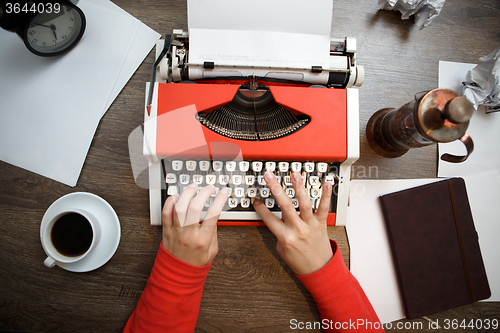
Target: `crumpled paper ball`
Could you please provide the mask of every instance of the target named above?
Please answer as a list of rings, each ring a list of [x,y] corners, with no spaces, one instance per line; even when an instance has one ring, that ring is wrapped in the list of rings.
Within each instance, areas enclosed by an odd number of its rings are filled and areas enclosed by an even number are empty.
[[[434,18],[438,16],[446,0],[379,0],[379,4],[382,9],[389,10],[400,11],[402,15],[402,19],[408,19],[410,16],[415,15],[415,24],[420,27],[420,29],[430,24]]]
[[[500,47],[488,55],[480,58],[477,66],[475,67],[467,73],[465,81],[463,83],[463,95],[474,104],[476,110],[479,105],[485,105],[487,108],[487,113],[490,112],[500,111]]]

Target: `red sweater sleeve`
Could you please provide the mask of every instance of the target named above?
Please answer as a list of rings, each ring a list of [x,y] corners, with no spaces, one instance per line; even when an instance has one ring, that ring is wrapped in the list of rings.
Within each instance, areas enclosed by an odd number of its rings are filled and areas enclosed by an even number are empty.
[[[334,255],[332,259],[321,269],[308,275],[297,276],[311,294],[316,302],[322,319],[322,327],[327,332],[341,332],[351,331],[355,332],[376,331],[383,332],[382,326],[372,306],[358,282],[345,265],[339,248],[336,242],[331,240],[331,244]]]
[[[150,276],[134,311],[127,322],[124,332],[193,332],[197,321],[204,284],[210,268],[211,264],[201,267],[194,266],[173,257],[161,244]]]

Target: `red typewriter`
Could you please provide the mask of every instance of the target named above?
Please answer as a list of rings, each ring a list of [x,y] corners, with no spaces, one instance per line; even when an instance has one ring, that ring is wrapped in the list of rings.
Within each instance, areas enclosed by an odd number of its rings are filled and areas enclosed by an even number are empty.
[[[358,90],[352,86],[360,86],[363,80],[363,68],[355,64],[355,39],[331,39],[330,68],[287,69],[256,68],[235,65],[229,71],[227,66],[218,66],[211,61],[196,65],[189,63],[189,35],[176,29],[173,35],[157,42],[157,57],[147,95],[144,128],[144,154],[149,164],[149,184],[151,225],[161,225],[161,209],[167,197],[180,192],[193,181],[200,186],[214,185],[218,191],[222,186],[229,189],[230,195],[217,224],[235,226],[264,225],[252,207],[253,200],[260,199],[280,218],[282,213],[262,178],[265,170],[272,170],[298,210],[298,204],[290,179],[291,171],[301,172],[313,206],[317,208],[321,195],[321,185],[330,181],[334,186],[327,225],[345,225],[347,209],[351,164],[359,158],[359,131]]]

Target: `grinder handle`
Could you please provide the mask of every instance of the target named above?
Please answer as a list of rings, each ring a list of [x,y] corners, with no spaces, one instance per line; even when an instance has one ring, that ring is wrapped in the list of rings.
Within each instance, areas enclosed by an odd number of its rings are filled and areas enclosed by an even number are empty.
[[[452,163],[457,163],[464,162],[470,155],[473,152],[474,146],[472,138],[466,133],[459,139],[464,144],[467,150],[467,154],[463,156],[459,156],[453,155],[447,153],[442,155],[441,158],[444,161]]]

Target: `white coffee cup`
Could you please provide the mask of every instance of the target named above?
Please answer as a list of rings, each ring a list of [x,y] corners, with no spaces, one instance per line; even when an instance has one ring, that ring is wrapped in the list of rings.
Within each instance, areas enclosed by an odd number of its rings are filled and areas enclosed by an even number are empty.
[[[96,247],[100,240],[101,236],[101,228],[99,222],[93,214],[88,211],[80,209],[67,209],[56,214],[48,219],[48,223],[42,223],[40,231],[41,242],[44,250],[48,256],[43,263],[48,267],[52,267],[58,264],[69,264],[74,263],[83,259]]]

